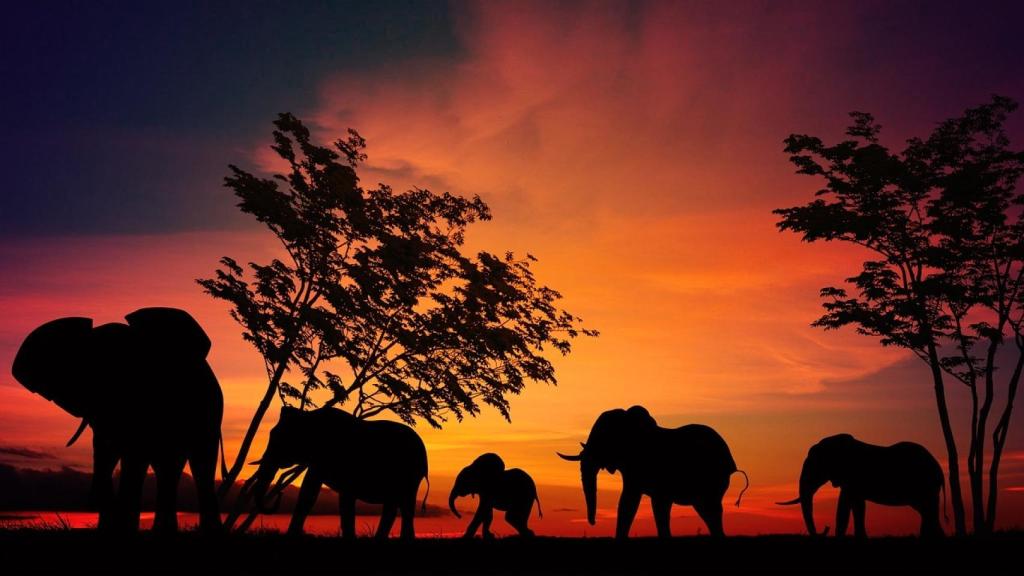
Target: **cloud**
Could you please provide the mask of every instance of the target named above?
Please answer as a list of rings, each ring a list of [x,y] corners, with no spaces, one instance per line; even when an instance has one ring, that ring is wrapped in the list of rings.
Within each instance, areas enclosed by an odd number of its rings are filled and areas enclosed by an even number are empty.
[[[20,459],[37,460],[52,460],[56,458],[48,453],[26,448],[4,446],[0,446],[0,462],[11,458],[16,460]]]
[[[570,214],[575,220],[599,214],[654,215],[679,212],[713,214],[771,210],[783,198],[799,198],[800,188],[789,186],[791,172],[780,143],[789,132],[824,129],[838,135],[850,109],[872,109],[898,132],[915,123],[922,129],[958,108],[917,98],[923,78],[910,79],[906,73],[964,48],[944,39],[929,38],[932,54],[914,54],[917,42],[958,16],[936,10],[895,36],[884,22],[914,8],[886,6],[884,18],[871,6],[829,4],[816,7],[795,4],[565,3],[497,1],[459,4],[454,9],[454,36],[461,48],[455,57],[411,59],[371,70],[336,72],[324,80],[309,119],[331,138],[352,125],[369,139],[370,166],[403,180],[397,185],[439,180],[465,193],[480,193],[500,207],[503,217],[544,221],[542,227]],[[999,52],[977,58],[987,76],[997,76]],[[887,56],[866,68],[860,57],[879,51]],[[956,104],[960,109],[989,94],[982,91]],[[884,95],[871,89],[883,73]],[[927,82],[947,82],[946,74],[937,74]]]

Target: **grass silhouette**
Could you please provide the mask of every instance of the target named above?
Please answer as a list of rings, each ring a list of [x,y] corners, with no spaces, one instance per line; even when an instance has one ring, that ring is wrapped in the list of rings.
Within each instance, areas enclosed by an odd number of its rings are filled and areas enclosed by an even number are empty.
[[[191,530],[167,536],[144,532],[124,538],[108,538],[94,531],[32,527],[0,531],[0,550],[4,550],[2,569],[7,574],[89,573],[204,574],[508,574],[909,574],[954,572],[999,574],[1014,573],[1024,539],[1024,531],[1002,532],[989,537],[947,538],[928,541],[910,537],[873,538],[865,540],[776,535],[725,538],[679,537],[664,541],[648,537],[619,542],[606,538],[500,538],[492,541],[422,538],[409,542],[363,538],[348,542],[335,537],[291,536],[262,531],[211,538]]]

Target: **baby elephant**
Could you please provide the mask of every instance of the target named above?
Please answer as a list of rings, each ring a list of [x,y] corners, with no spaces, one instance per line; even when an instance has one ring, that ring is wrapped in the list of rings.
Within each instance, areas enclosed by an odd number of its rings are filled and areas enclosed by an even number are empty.
[[[462,518],[455,505],[456,498],[478,493],[480,502],[475,514],[464,535],[465,538],[472,538],[481,524],[483,538],[493,538],[490,528],[494,509],[506,512],[504,519],[524,537],[533,536],[533,532],[526,526],[535,500],[537,502],[538,514],[543,517],[534,481],[526,472],[520,469],[505,470],[504,462],[497,454],[488,453],[480,456],[459,473],[449,496],[449,506],[452,512],[457,518]]]

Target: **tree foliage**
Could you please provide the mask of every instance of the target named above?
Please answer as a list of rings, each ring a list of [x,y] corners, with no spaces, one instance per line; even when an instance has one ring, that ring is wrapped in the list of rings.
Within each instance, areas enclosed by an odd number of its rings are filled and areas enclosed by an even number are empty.
[[[293,115],[283,113],[275,122],[273,148],[288,170],[266,179],[232,165],[225,183],[239,199],[239,208],[267,227],[284,248],[281,258],[245,266],[226,256],[213,277],[197,281],[210,296],[230,302],[232,315],[266,363],[268,387],[247,434],[235,469],[239,470],[258,425],[275,394],[284,402],[304,407],[340,405],[363,419],[389,411],[410,424],[418,418],[438,428],[446,419],[478,414],[485,404],[510,418],[508,396],[520,393],[528,381],[556,383],[550,353],[569,354],[573,338],[597,333],[582,326],[580,319],[558,307],[560,293],[537,282],[531,267],[534,257],[487,253],[467,254],[463,246],[468,226],[492,217],[484,200],[419,189],[397,192],[382,184],[372,190],[361,187],[356,170],[365,159],[365,142],[354,130],[328,148],[314,143],[308,129]]]
[[[825,185],[808,204],[774,211],[781,217],[777,227],[799,233],[805,241],[842,241],[862,246],[874,255],[842,286],[821,289],[825,314],[813,324],[829,330],[852,325],[861,334],[878,337],[882,345],[907,348],[931,367],[939,414],[948,453],[950,483],[958,533],[966,531],[959,482],[959,458],[945,395],[944,376],[965,385],[972,402],[968,465],[976,531],[992,531],[995,518],[998,470],[1024,358],[1024,339],[1021,331],[1024,312],[1024,197],[1016,185],[1024,170],[1024,153],[1012,150],[1003,125],[1017,104],[998,95],[989,103],[966,111],[962,116],[943,121],[927,139],[911,138],[901,152],[895,153],[879,142],[880,127],[869,113],[853,113],[847,140],[828,146],[818,137],[791,134],[785,148],[798,173],[823,178]],[[990,494],[987,506],[982,497],[987,438],[991,431],[993,440],[989,472]],[[988,428],[998,385],[1004,386],[1006,403],[993,429]],[[999,373],[999,347],[1013,343],[1015,363]]]

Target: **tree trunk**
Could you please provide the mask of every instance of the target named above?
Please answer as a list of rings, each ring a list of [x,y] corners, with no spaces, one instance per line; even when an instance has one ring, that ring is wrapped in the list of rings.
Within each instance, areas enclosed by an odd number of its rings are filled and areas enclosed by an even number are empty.
[[[942,432],[947,451],[947,461],[949,489],[954,515],[955,533],[960,536],[966,535],[965,511],[960,483],[959,460],[955,437],[951,425],[940,363],[934,342],[929,341],[927,350],[929,363],[932,372],[935,394]]]
[[[990,520],[986,511],[984,496],[984,478],[985,446],[988,420],[993,403],[996,353],[1000,341],[992,340],[989,345],[986,357],[985,376],[985,390],[983,403],[978,412],[976,428],[972,430],[974,449],[971,479],[973,517],[974,521],[974,530],[976,534],[990,534]]]
[[[974,531],[978,532],[984,524],[984,508],[978,506],[983,500],[982,488],[983,484],[983,464],[979,465],[978,455],[984,450],[980,447],[984,428],[979,426],[979,402],[976,382],[970,386],[971,396],[971,419],[968,456],[966,461],[969,483],[969,488],[972,504],[972,516]]]
[[[1009,428],[1009,424],[1016,395],[1024,366],[1024,349],[1019,349],[1017,362],[1009,382],[1006,402],[1003,412],[993,431],[993,450],[989,473],[989,494],[987,506],[986,529],[988,533],[994,532],[997,507],[998,485],[998,471]]]
[[[284,360],[280,362],[268,384],[267,389],[254,414],[236,456],[235,460],[226,477],[222,478],[218,493],[219,498],[223,501],[238,478],[245,464],[252,443],[257,432],[278,388],[281,379],[288,365],[288,359],[291,354],[289,350]]]

